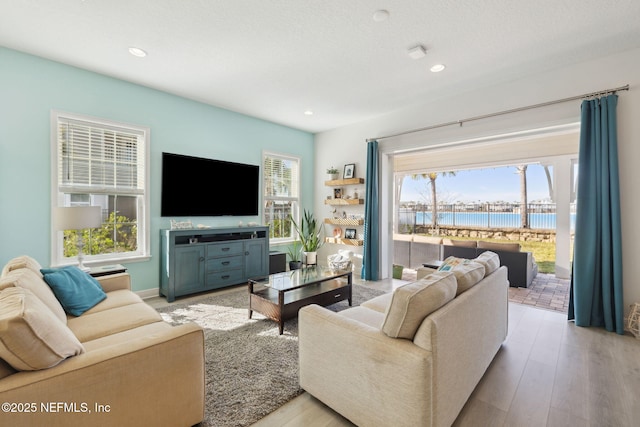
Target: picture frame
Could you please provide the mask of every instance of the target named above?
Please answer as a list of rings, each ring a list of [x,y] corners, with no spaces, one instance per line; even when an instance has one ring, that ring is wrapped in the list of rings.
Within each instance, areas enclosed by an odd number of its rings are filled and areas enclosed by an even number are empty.
[[[343,195],[342,188],[334,188],[333,192],[334,196],[334,199],[341,199]]]
[[[346,164],[344,167],[344,169],[343,178],[346,179],[354,178],[355,176],[355,164]]]
[[[356,237],[356,229],[351,228],[347,228],[345,231],[345,235],[344,233],[346,239],[355,239]]]

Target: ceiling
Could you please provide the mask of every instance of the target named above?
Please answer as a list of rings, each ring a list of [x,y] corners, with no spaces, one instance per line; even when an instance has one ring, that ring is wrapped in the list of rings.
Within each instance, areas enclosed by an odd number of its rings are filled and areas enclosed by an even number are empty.
[[[640,47],[640,0],[562,0],[485,0],[481,1],[399,0],[0,0],[0,45],[295,128],[315,133],[354,123],[445,96],[505,82],[570,64]],[[425,58],[410,59],[408,50],[420,44],[428,50]],[[136,58],[127,52],[132,45],[148,52],[145,58]],[[376,10],[388,10],[388,19],[379,23],[372,18]],[[428,71],[437,62],[447,66],[440,74]]]

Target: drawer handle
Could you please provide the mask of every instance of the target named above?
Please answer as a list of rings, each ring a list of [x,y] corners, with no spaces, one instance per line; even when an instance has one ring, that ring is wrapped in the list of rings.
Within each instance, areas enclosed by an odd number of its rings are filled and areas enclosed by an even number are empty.
[[[230,264],[230,262],[229,261],[225,261],[220,264],[224,265],[225,265],[225,266]]]
[[[231,249],[229,247],[225,247],[220,250],[224,251],[228,251]]]
[[[336,298],[342,297],[341,296],[341,294],[337,294],[333,297]]]
[[[227,279],[231,277],[229,275],[225,275],[220,277],[223,279]]]

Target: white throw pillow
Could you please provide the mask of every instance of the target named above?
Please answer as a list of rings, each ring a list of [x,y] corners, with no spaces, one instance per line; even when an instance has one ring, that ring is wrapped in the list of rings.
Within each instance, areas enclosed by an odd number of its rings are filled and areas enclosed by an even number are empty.
[[[29,290],[19,287],[9,287],[0,291],[0,357],[17,370],[38,370],[52,367],[69,357],[83,353],[85,349],[68,327],[64,324]]]
[[[443,306],[454,298],[456,294],[457,285],[455,277],[451,272],[436,272],[418,281],[401,286],[394,291],[391,302],[385,314],[382,330],[388,337],[412,339],[422,322],[429,314]]]
[[[438,269],[438,271],[450,271],[454,273],[458,284],[456,296],[469,289],[485,277],[485,267],[481,264],[472,260],[450,256],[444,260],[442,265]]]
[[[475,258],[474,262],[475,261],[481,264],[485,267],[485,276],[486,276],[492,273],[500,267],[500,262],[499,255],[494,252],[489,251],[485,251]]]

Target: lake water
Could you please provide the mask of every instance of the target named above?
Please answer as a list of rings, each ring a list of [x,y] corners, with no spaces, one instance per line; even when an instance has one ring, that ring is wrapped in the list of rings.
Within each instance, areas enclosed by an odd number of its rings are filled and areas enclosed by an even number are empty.
[[[520,213],[496,212],[438,212],[438,222],[440,225],[455,226],[467,226],[497,228],[520,228]],[[529,218],[530,228],[535,229],[556,229],[556,213],[530,213]],[[431,212],[400,211],[400,224],[417,225],[427,225],[431,224]],[[575,227],[575,214],[571,214],[570,222],[572,231]]]

